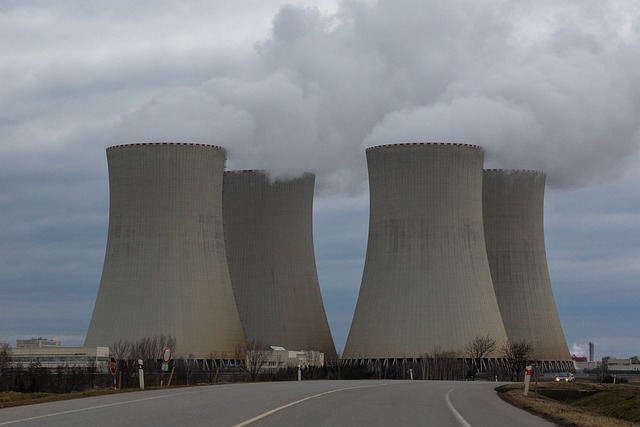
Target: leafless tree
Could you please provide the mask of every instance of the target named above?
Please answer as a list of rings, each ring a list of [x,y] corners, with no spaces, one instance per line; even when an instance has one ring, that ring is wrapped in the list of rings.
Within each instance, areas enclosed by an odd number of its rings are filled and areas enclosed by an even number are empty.
[[[491,336],[488,335],[484,336],[476,336],[465,348],[465,353],[474,361],[476,372],[482,372],[482,360],[497,349],[497,343]]]
[[[110,347],[110,352],[112,356],[119,360],[128,358],[131,352],[132,343],[128,341],[121,341],[122,340],[112,344]]]
[[[184,368],[186,384],[189,385],[191,384],[193,376],[197,372],[198,368],[198,364],[193,354],[189,354],[184,362]]]
[[[531,342],[524,339],[516,342],[508,342],[502,345],[501,350],[502,356],[505,360],[505,362],[510,373],[510,377],[511,381],[519,381],[519,374],[525,367],[533,351],[533,346]]]
[[[219,358],[217,352],[210,351],[207,357],[206,361],[207,367],[206,374],[206,378],[209,383],[216,383],[220,368],[219,364],[216,362]]]
[[[149,383],[159,382],[159,373],[160,367],[159,360],[162,359],[162,352],[164,348],[168,347],[175,351],[177,344],[176,340],[170,336],[161,334],[150,337],[146,337],[134,342],[128,341],[119,341],[110,345],[110,351],[113,356],[120,361],[119,368],[123,374],[132,377],[137,375],[137,360],[141,358],[144,362],[146,377]]]
[[[154,360],[158,360],[162,358],[162,352],[164,348],[168,347],[175,351],[176,344],[176,340],[170,336],[165,336],[164,333],[150,337],[143,338],[133,344],[131,351],[131,355],[133,359]]]
[[[443,350],[439,347],[435,347],[431,353],[426,353],[421,356],[421,360],[414,366],[422,372],[416,374],[423,379],[436,380],[451,380],[459,378],[459,369],[458,354],[452,350]]]
[[[261,342],[252,341],[248,347],[246,354],[246,357],[244,369],[250,380],[252,382],[256,380],[260,372],[273,353],[273,349],[269,346]]]
[[[12,352],[10,346],[6,343],[2,343],[0,346],[0,378],[2,377],[5,371],[9,368],[11,361]],[[2,391],[2,383],[0,383],[0,391]]]
[[[337,353],[337,358],[334,362],[329,364],[329,366],[334,375],[335,379],[342,379],[342,371],[343,363],[341,351]]]

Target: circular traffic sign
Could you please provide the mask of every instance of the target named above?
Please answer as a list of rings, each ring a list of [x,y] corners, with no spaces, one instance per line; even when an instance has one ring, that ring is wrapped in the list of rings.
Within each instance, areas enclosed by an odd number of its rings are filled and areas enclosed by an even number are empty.
[[[110,359],[109,368],[112,375],[115,375],[117,371],[117,360],[115,357],[111,357]]]
[[[164,363],[168,363],[171,359],[171,351],[168,347],[164,349],[162,355],[162,359]]]

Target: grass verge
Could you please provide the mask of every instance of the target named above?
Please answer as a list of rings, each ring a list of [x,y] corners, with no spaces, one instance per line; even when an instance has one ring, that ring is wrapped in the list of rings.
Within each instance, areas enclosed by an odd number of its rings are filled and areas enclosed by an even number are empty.
[[[139,391],[137,389],[113,390],[109,389],[102,389],[98,390],[90,390],[86,391],[61,394],[49,393],[31,393],[9,392],[0,392],[0,408],[4,408],[27,405],[41,403],[65,400],[87,397],[99,396],[109,394],[130,392],[135,391]]]
[[[624,427],[640,425],[640,388],[626,385],[619,385],[584,383],[545,383],[539,383],[537,396],[533,384],[527,397],[523,395],[523,384],[511,384],[497,388],[500,397],[517,407],[545,418],[559,425],[578,427]]]

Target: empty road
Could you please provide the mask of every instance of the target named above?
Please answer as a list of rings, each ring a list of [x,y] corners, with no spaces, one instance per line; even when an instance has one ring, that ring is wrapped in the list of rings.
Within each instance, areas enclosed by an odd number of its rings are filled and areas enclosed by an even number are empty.
[[[399,426],[526,427],[553,426],[549,422],[512,407],[498,398],[493,389],[500,383],[485,382],[412,381],[315,381],[236,384],[160,390],[102,396],[12,408],[0,409],[0,426],[130,426],[161,426],[165,425],[251,427],[279,426]]]

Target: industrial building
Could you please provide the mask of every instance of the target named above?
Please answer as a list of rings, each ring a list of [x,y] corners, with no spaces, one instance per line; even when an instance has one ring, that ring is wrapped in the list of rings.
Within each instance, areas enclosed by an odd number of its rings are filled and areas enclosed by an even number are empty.
[[[107,149],[110,192],[109,228],[104,265],[96,302],[84,347],[110,346],[117,341],[134,341],[162,334],[176,339],[177,348],[173,349],[175,358],[220,359],[243,358],[246,344],[230,280],[223,235],[222,191],[225,150],[221,147],[197,144],[165,143],[117,145]]]
[[[85,347],[107,347],[119,341],[136,341],[161,334],[175,339],[174,358],[243,359],[249,343],[321,353],[328,363],[338,360],[320,292],[314,254],[312,217],[315,176],[309,173],[294,179],[272,180],[262,171],[224,171],[225,149],[203,144],[152,143],[115,146],[107,149],[110,190],[109,228],[103,272]],[[483,170],[484,150],[475,144],[411,143],[378,146],[366,149],[370,194],[370,218],[367,250],[359,297],[342,359],[349,364],[392,364],[397,360],[426,360],[432,352],[445,350],[464,359],[465,348],[477,337],[491,337],[499,346],[485,358],[500,359],[500,345],[525,339],[533,344],[535,360],[552,369],[568,370],[572,364],[553,298],[546,261],[543,224],[544,173],[528,171]]]
[[[37,363],[44,368],[56,368],[60,366],[75,367],[96,367],[98,372],[106,371],[109,360],[109,347],[75,347],[47,346],[37,347],[19,346],[15,348],[11,348],[10,362],[15,366],[21,366],[26,367],[33,363]]]
[[[61,347],[61,340],[56,340],[39,337],[39,338],[24,339],[20,339],[16,340],[16,346],[19,348],[34,348],[57,347]]]
[[[291,368],[324,367],[324,356],[322,352],[314,351],[288,350],[280,346],[270,346],[270,350],[268,350],[268,357],[264,360],[264,364],[260,369],[261,372],[269,372],[274,373],[282,369]],[[251,352],[256,350],[249,350],[247,353],[247,365],[251,365]]]
[[[482,206],[483,148],[474,145],[431,143],[412,143],[378,146],[367,149],[370,196],[370,221],[365,265],[355,313],[344,351],[344,358],[351,363],[366,363],[379,360],[418,359],[437,349],[450,350],[461,353],[474,338],[488,335],[501,345],[507,338],[494,291],[485,247]],[[489,358],[500,357],[495,351]]]
[[[248,343],[259,343],[267,345],[321,352],[327,361],[337,361],[337,355],[327,320],[318,281],[314,251],[312,218],[315,175],[306,174],[298,178],[272,181],[261,171],[244,170],[224,172],[223,201],[224,227],[231,282]]]
[[[544,236],[543,213],[545,182],[546,174],[537,171],[492,169],[484,171],[483,186],[483,211],[486,248],[495,292],[508,339],[512,342],[529,341],[533,347],[531,359],[541,363],[544,368],[554,371],[573,369],[572,358],[567,346],[554,299],[548,271]]]

